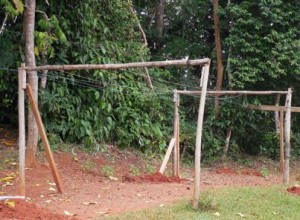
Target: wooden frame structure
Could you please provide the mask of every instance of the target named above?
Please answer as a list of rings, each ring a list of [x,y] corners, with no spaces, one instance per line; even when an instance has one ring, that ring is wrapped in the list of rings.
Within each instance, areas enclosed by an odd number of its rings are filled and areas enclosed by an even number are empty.
[[[286,91],[206,91],[206,87],[202,85],[202,91],[174,90],[174,106],[175,110],[174,119],[174,132],[161,166],[159,172],[163,174],[171,153],[174,147],[174,155],[177,154],[173,158],[173,175],[179,176],[179,135],[180,131],[179,124],[179,117],[178,112],[180,95],[201,95],[199,107],[196,138],[195,157],[195,171],[194,190],[192,204],[194,209],[198,207],[200,188],[200,178],[201,170],[200,166],[201,158],[201,143],[203,122],[203,118],[206,94],[216,95],[220,96],[225,95],[286,95],[286,101],[285,106],[255,105],[248,105],[243,107],[252,110],[272,111],[280,113],[280,144],[280,162],[283,173],[283,183],[288,184],[289,182],[289,163],[291,143],[290,144],[291,122],[291,112],[300,112],[300,107],[292,107],[291,104],[292,92],[290,88]],[[201,81],[207,84],[206,74],[205,70]],[[284,111],[285,113],[285,124],[284,121]],[[284,138],[285,140],[285,150],[284,147]]]
[[[42,141],[45,146],[47,159],[48,159],[50,166],[56,185],[58,192],[62,194],[62,186],[60,178],[53,157],[49,143],[38,109],[37,105],[32,97],[32,93],[31,88],[26,82],[26,74],[30,74],[31,71],[54,70],[60,70],[64,71],[71,70],[113,70],[133,68],[154,67],[181,66],[209,66],[211,60],[205,57],[204,59],[188,60],[174,60],[164,61],[142,62],[130,63],[108,64],[94,64],[72,65],[49,65],[33,67],[26,67],[23,63],[18,69],[18,111],[19,133],[19,168],[20,190],[20,195],[25,197],[25,152],[26,148],[25,131],[25,90],[27,94],[30,102],[30,104],[32,109],[34,113],[35,119],[37,123],[40,135],[41,135]],[[179,158],[174,152],[174,158]],[[179,148],[179,141],[178,143],[178,150]],[[179,171],[179,164],[178,169]]]
[[[162,174],[173,150],[173,175],[179,176],[179,122],[179,113],[178,109],[180,104],[179,100],[180,94],[200,94],[200,99],[197,126],[197,131],[195,151],[195,173],[194,190],[192,203],[194,208],[198,208],[200,190],[201,158],[201,149],[203,122],[206,96],[207,94],[230,95],[240,94],[251,95],[262,95],[283,94],[287,95],[286,103],[286,107],[278,107],[281,113],[281,122],[283,119],[283,112],[286,111],[285,124],[285,136],[286,140],[285,161],[285,169],[284,182],[288,183],[289,178],[288,174],[289,170],[290,140],[290,120],[292,108],[291,105],[291,100],[292,94],[290,88],[288,92],[280,91],[207,91],[207,86],[209,74],[210,63],[210,59],[206,58],[205,59],[191,60],[175,60],[165,61],[143,62],[130,63],[112,64],[82,65],[51,65],[32,67],[27,67],[23,64],[18,70],[19,84],[18,93],[18,98],[19,130],[19,165],[20,187],[20,194],[25,196],[25,111],[24,91],[26,90],[30,99],[30,87],[26,83],[26,74],[30,74],[31,71],[54,70],[60,70],[64,71],[71,70],[112,70],[133,68],[154,67],[179,66],[203,66],[200,85],[202,91],[186,91],[174,90],[174,103],[175,107],[174,128],[173,136],[168,147],[167,152],[160,170]],[[61,183],[53,158],[47,138],[36,104],[31,100],[31,104],[35,113],[36,120],[39,124],[39,131],[42,137],[43,144],[45,145],[47,153],[46,154],[49,161],[51,170],[53,174],[57,189],[60,193],[62,190]],[[296,112],[300,111],[298,108]]]

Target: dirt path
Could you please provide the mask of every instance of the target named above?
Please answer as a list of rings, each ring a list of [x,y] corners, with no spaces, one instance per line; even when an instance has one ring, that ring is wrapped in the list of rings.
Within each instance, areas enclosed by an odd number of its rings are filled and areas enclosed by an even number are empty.
[[[26,170],[27,197],[29,202],[33,203],[38,207],[47,209],[54,213],[62,215],[66,213],[75,214],[77,219],[91,219],[99,216],[141,209],[143,208],[164,206],[185,198],[190,198],[193,190],[192,171],[183,169],[182,174],[188,178],[178,183],[178,181],[165,182],[161,179],[140,178],[143,174],[143,165],[142,159],[135,155],[128,153],[115,150],[106,155],[100,153],[95,156],[88,155],[83,153],[77,153],[75,157],[70,153],[56,153],[55,158],[64,183],[64,194],[56,194],[50,170],[47,165],[38,164],[35,168]],[[244,186],[265,186],[281,183],[281,176],[277,175],[270,175],[267,179],[261,176],[257,176],[255,172],[248,172],[240,171],[228,172],[221,169],[212,169],[214,170],[203,169],[201,178],[202,180],[201,184],[202,190],[221,187]],[[2,190],[8,195],[14,195],[18,191],[16,180],[12,185],[2,186]],[[102,173],[98,173],[102,166],[102,172],[105,168],[114,167],[115,171],[113,176],[105,177]],[[126,178],[133,173],[130,170],[133,166],[140,169],[141,173],[139,177]],[[2,171],[2,177],[11,175],[11,170]],[[107,155],[114,159],[107,160]],[[85,167],[89,163],[91,164],[89,168]],[[18,219],[18,215],[13,217]],[[21,206],[21,203],[15,207]],[[20,219],[24,219],[23,215]]]
[[[40,156],[38,166],[26,170],[26,190],[27,202],[8,203],[0,200],[0,219],[20,219],[24,220],[41,219],[75,219],[67,215],[74,214],[76,219],[92,219],[97,217],[146,208],[163,206],[171,204],[179,200],[191,198],[193,189],[193,172],[189,169],[181,169],[181,174],[186,180],[150,174],[159,168],[159,161],[150,161],[135,152],[123,150],[119,150],[109,145],[103,152],[92,155],[75,150],[70,152],[56,152],[54,156],[63,181],[64,194],[60,195],[56,193],[51,173],[44,156]],[[212,188],[240,186],[265,186],[277,184],[281,184],[282,178],[278,170],[278,165],[269,169],[269,174],[267,178],[262,177],[259,172],[262,164],[255,164],[250,168],[232,162],[224,166],[216,166],[210,169],[204,168],[201,172],[201,191]],[[0,196],[18,194],[17,153],[16,139],[9,136],[0,137]]]

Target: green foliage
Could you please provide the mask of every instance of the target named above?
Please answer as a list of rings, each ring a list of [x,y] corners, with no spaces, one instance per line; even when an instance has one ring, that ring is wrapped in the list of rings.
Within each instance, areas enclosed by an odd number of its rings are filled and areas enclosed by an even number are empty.
[[[114,166],[106,165],[101,168],[101,173],[106,177],[113,177],[115,173],[115,169]]]
[[[85,172],[86,172],[90,173],[95,171],[96,167],[96,163],[90,159],[88,159],[84,161],[81,165],[81,169]]]
[[[300,72],[299,27],[300,16],[298,12],[300,6],[298,1],[285,2],[281,0],[271,1],[261,0],[257,2],[244,1],[231,4],[227,9],[230,16],[233,20],[233,25],[230,31],[230,35],[226,40],[227,44],[232,48],[232,54],[228,61],[231,65],[234,85],[237,88],[251,88],[254,86],[263,85],[264,89],[271,88],[285,88],[294,84],[294,79],[299,77]]]

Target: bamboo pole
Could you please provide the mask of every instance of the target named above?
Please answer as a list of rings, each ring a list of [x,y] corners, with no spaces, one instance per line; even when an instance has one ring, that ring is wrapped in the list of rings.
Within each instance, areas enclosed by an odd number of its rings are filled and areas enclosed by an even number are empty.
[[[194,188],[192,204],[192,205],[194,209],[198,208],[200,190],[200,186],[201,164],[201,145],[202,137],[203,121],[205,105],[206,97],[207,87],[209,72],[209,64],[207,64],[202,68],[205,68],[202,86],[202,91],[200,99],[198,115],[197,130],[196,136],[195,157],[195,169]]]
[[[178,176],[178,156],[178,151],[177,147],[178,143],[178,124],[179,120],[178,105],[178,97],[177,90],[174,90],[173,103],[174,101],[174,125],[173,123],[174,128],[173,132],[173,136],[175,139],[175,146],[173,152],[173,158],[172,175],[174,176]]]
[[[205,59],[187,60],[176,60],[158,61],[140,62],[130,63],[108,64],[88,64],[66,65],[49,65],[33,67],[26,67],[27,70],[31,71],[52,70],[90,70],[103,69],[107,70],[126,69],[131,68],[152,67],[156,67],[177,66],[195,66],[204,65],[210,62],[211,61],[207,58],[203,58]]]
[[[25,196],[26,192],[25,187],[25,157],[26,145],[25,124],[25,98],[24,89],[26,89],[26,73],[25,68],[24,70],[25,65],[23,62],[20,68],[18,68],[18,114],[19,140],[19,169],[20,189],[20,194],[21,196]]]
[[[26,90],[34,116],[37,123],[38,128],[42,141],[44,145],[46,154],[53,176],[54,180],[56,184],[57,190],[60,193],[62,193],[62,185],[60,177],[55,163],[54,160],[50,146],[45,130],[41,117],[39,112],[38,107],[34,99],[32,91],[31,85],[27,84],[27,88]]]
[[[286,108],[287,108],[285,116],[285,159],[284,178],[284,183],[287,184],[289,183],[289,162],[291,145],[290,141],[291,125],[291,110],[292,92],[290,87],[288,90],[288,93],[286,97]]]
[[[280,117],[279,127],[280,145],[280,159],[281,169],[284,175],[284,119],[283,121],[284,117],[284,113],[282,109],[280,112],[279,118]]]
[[[175,139],[176,138],[172,137],[170,142],[166,153],[163,161],[159,171],[162,175],[163,174],[167,165],[167,163],[172,152],[173,148],[175,144]]]
[[[285,91],[226,91],[222,90],[224,91],[207,91],[207,94],[212,95],[248,95],[268,95],[283,94],[287,94],[287,92]],[[179,94],[194,95],[199,95],[203,92],[201,91],[191,91],[181,90],[177,90],[178,95]]]

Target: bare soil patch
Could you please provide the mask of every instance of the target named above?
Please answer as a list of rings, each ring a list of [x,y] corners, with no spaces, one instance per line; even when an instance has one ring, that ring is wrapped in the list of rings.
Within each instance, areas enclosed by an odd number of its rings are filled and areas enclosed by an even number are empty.
[[[288,187],[287,191],[293,194],[300,196],[300,187],[294,186],[289,188]]]
[[[57,194],[51,172],[43,154],[39,156],[39,162],[35,167],[26,169],[26,201],[17,201],[15,208],[10,208],[1,201],[0,206],[0,219],[68,219],[72,218],[81,219],[94,219],[106,215],[152,207],[165,206],[182,199],[191,198],[193,185],[193,170],[189,168],[181,168],[181,178],[162,175],[156,172],[159,168],[161,161],[147,159],[135,152],[127,150],[120,150],[112,146],[108,146],[100,152],[91,154],[82,152],[75,148],[71,152],[55,151],[54,155],[63,183],[64,194]],[[226,166],[204,167],[201,172],[201,190],[213,188],[240,186],[267,186],[282,183],[282,177],[277,166],[275,170],[270,170],[270,175],[266,178],[258,175],[260,166],[258,163],[252,168],[239,167],[235,164],[228,163]],[[7,138],[1,138],[0,143],[0,196],[9,195],[18,195],[17,150],[16,141],[8,142]],[[168,167],[166,173],[170,173],[171,167]],[[73,218],[65,214],[74,214]]]

